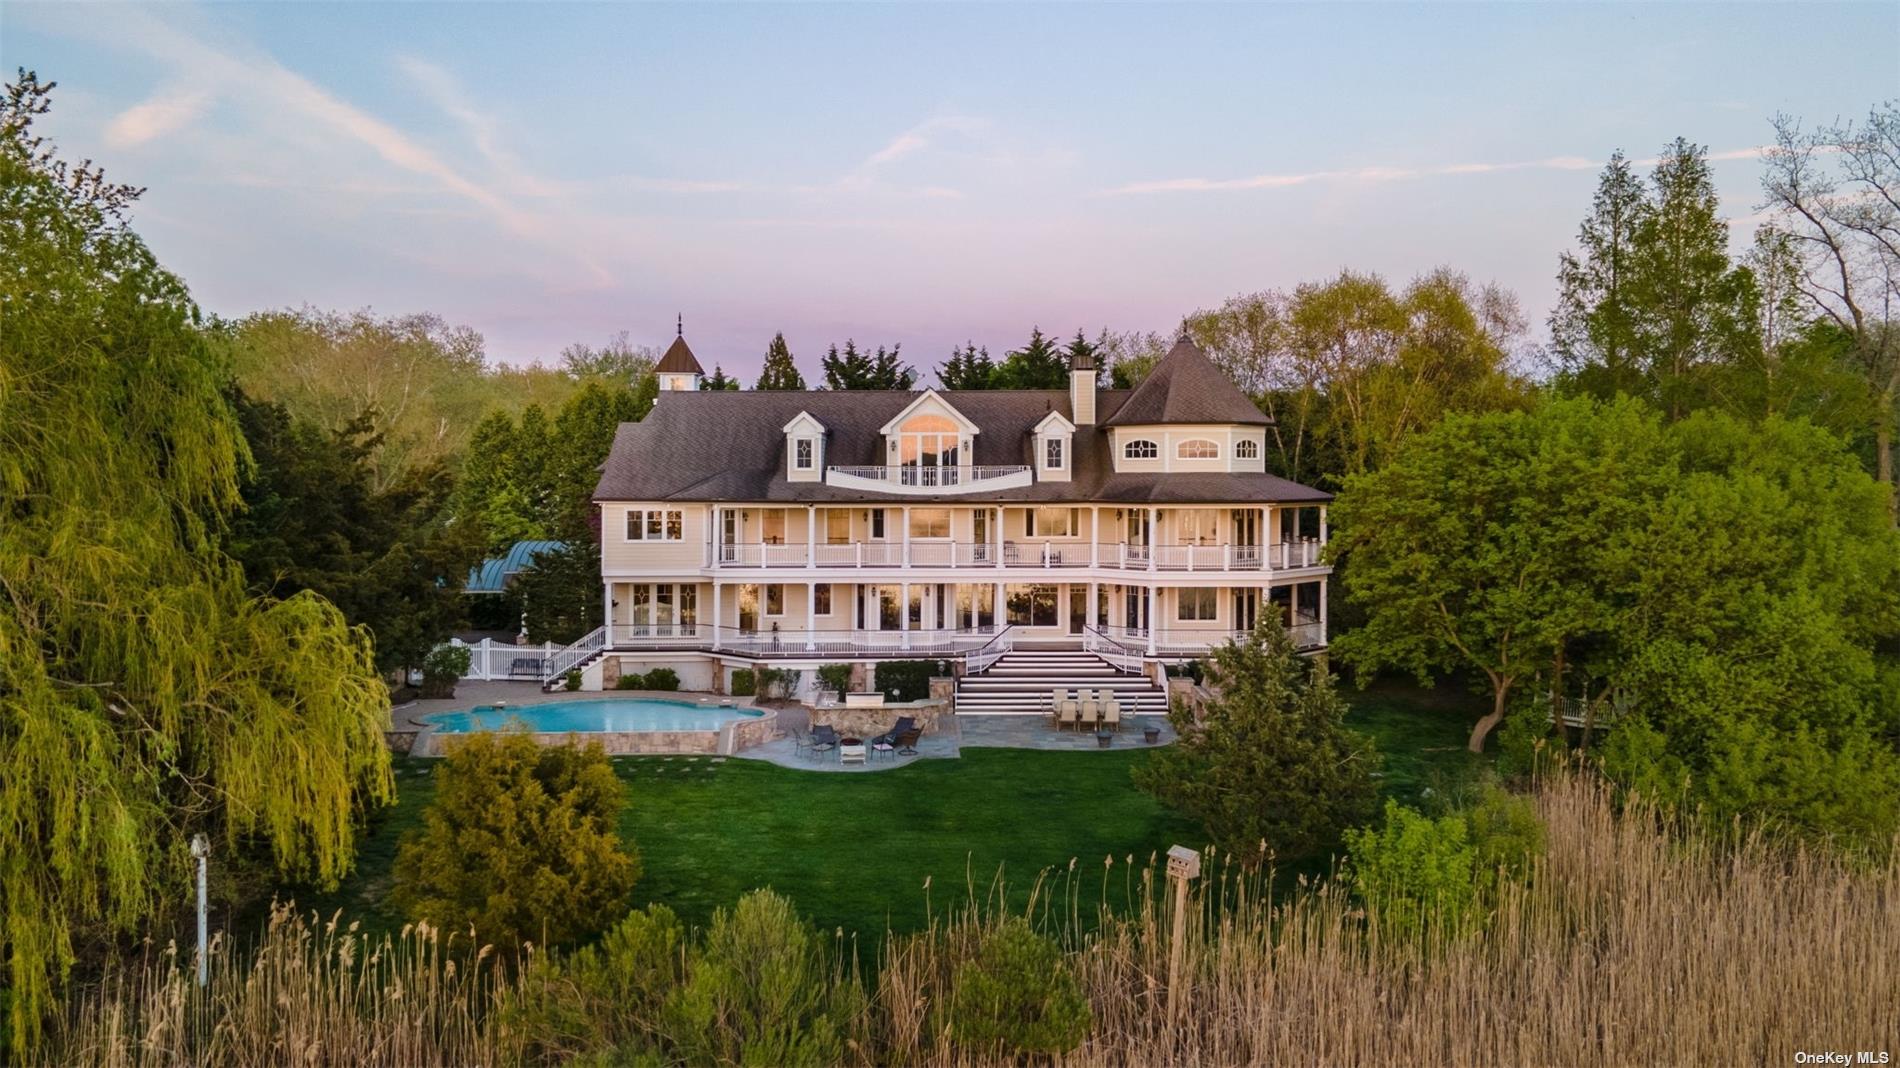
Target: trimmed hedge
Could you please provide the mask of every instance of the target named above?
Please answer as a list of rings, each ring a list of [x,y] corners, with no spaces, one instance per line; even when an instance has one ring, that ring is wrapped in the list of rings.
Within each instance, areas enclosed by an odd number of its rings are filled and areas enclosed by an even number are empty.
[[[940,660],[903,661],[881,662],[876,665],[875,678],[878,689],[898,702],[923,700],[929,696],[929,680],[934,677],[946,677],[953,674],[949,662]]]

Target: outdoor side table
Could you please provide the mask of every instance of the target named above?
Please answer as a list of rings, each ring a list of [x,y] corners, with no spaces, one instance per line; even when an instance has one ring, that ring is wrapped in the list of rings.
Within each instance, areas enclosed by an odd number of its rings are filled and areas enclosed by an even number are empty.
[[[839,749],[841,764],[864,764],[866,757],[866,747],[864,739],[852,737],[841,739]]]

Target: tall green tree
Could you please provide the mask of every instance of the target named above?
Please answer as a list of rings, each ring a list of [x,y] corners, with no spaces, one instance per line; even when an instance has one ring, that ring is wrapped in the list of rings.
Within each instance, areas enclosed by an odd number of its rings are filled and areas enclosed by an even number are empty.
[[[722,366],[716,365],[714,374],[701,380],[699,387],[700,391],[736,391],[742,388],[739,380],[724,373]]]
[[[576,380],[598,379],[630,389],[652,374],[659,355],[652,347],[633,345],[628,331],[620,331],[601,346],[594,347],[578,342],[567,346],[560,355],[562,368]]]
[[[938,367],[936,374],[941,388],[948,390],[980,390],[989,388],[994,372],[994,364],[985,346],[981,350],[970,341],[961,349],[953,349],[949,359]]]
[[[415,666],[465,618],[462,578],[481,555],[480,532],[473,525],[452,523],[451,479],[439,464],[409,471],[394,485],[378,490],[371,462],[378,436],[368,415],[335,433],[293,419],[282,405],[257,402],[235,392],[233,401],[253,462],[242,488],[243,507],[232,517],[223,541],[227,552],[240,563],[253,593],[281,599],[308,589],[334,604],[351,624],[367,628],[373,640],[377,667],[383,671]]]
[[[369,640],[325,600],[307,592],[282,601],[249,596],[241,570],[218,549],[219,530],[238,497],[246,455],[241,431],[223,392],[232,370],[204,332],[183,281],[163,268],[125,219],[139,191],[111,183],[88,164],[69,165],[31,131],[53,88],[25,71],[0,100],[0,340],[0,633],[0,956],[6,970],[7,1034],[17,1054],[32,1046],[62,981],[78,959],[182,906],[190,880],[189,837],[205,832],[224,862],[257,863],[331,885],[352,865],[360,805],[393,796],[387,748],[388,697],[373,665]]]
[[[1068,384],[1068,370],[1060,348],[1036,327],[1024,347],[1007,353],[1005,359],[998,363],[991,378],[991,389],[1066,389]]]
[[[1578,230],[1578,251],[1560,254],[1559,295],[1550,319],[1551,348],[1561,372],[1575,379],[1582,390],[1595,396],[1641,395],[1645,390],[1635,324],[1631,277],[1635,271],[1637,236],[1652,210],[1646,190],[1626,156],[1620,150],[1614,153],[1600,178],[1590,212]]]
[[[1721,217],[1704,148],[1678,137],[1660,156],[1646,190],[1638,184],[1620,154],[1606,170],[1591,214],[1579,234],[1584,259],[1566,253],[1561,260],[1559,301],[1551,322],[1553,346],[1569,379],[1581,390],[1604,398],[1623,392],[1648,398],[1674,420],[1712,402],[1712,385],[1729,369],[1756,359],[1761,347],[1756,318],[1760,295],[1752,273],[1729,260],[1727,224]]]
[[[1324,661],[1302,658],[1276,615],[1268,613],[1252,634],[1214,650],[1207,669],[1216,696],[1198,722],[1189,707],[1178,704],[1169,716],[1181,739],[1135,770],[1135,781],[1144,791],[1200,820],[1223,850],[1249,864],[1265,859],[1261,849],[1280,857],[1308,855],[1372,815],[1376,794],[1372,777],[1380,760],[1371,741],[1344,726],[1345,704]]]
[[[917,378],[914,369],[902,363],[900,353],[901,343],[887,347],[881,345],[873,352],[858,350],[853,339],[848,339],[842,352],[834,343],[821,361],[826,389],[837,390],[906,390],[911,388]]]
[[[799,391],[807,387],[798,370],[783,334],[779,332],[775,334],[765,356],[760,377],[754,388],[760,390]]]

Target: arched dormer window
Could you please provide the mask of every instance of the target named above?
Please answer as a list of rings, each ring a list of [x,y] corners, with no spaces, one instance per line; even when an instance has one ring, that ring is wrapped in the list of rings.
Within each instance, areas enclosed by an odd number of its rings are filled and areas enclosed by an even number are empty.
[[[899,450],[899,463],[904,466],[958,467],[960,429],[956,423],[944,416],[928,412],[917,414],[901,424],[898,434]]]
[[[1154,441],[1146,439],[1138,439],[1127,442],[1124,447],[1124,458],[1133,460],[1140,459],[1154,459],[1158,457],[1158,447]]]
[[[1237,459],[1245,459],[1249,460],[1258,458],[1258,443],[1251,439],[1244,439],[1237,443],[1235,449],[1235,455]]]
[[[1190,439],[1177,444],[1177,458],[1186,459],[1213,459],[1219,457],[1219,448],[1215,442],[1205,439]]]

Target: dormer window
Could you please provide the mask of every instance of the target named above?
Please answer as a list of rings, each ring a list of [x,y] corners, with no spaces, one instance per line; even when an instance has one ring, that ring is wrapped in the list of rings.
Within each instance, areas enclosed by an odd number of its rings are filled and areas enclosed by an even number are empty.
[[[1235,458],[1248,460],[1257,459],[1259,454],[1259,443],[1250,439],[1244,439],[1237,443],[1235,449]]]
[[[1158,447],[1154,441],[1146,439],[1139,439],[1128,442],[1124,447],[1124,458],[1134,460],[1154,459],[1158,457]]]
[[[1191,439],[1178,443],[1177,448],[1177,458],[1184,459],[1215,459],[1219,457],[1219,448],[1215,442],[1205,439]]]
[[[814,465],[814,441],[809,438],[800,438],[795,441],[795,468],[799,470],[811,470]]]
[[[785,452],[788,480],[796,482],[818,482],[823,462],[825,426],[807,412],[802,411],[781,429],[785,436]]]
[[[1065,482],[1070,480],[1068,457],[1076,426],[1060,413],[1052,410],[1032,428],[1031,456],[1035,459],[1038,480]]]
[[[1045,440],[1045,467],[1050,470],[1061,470],[1065,467],[1064,451],[1065,439],[1058,437],[1050,437]]]

